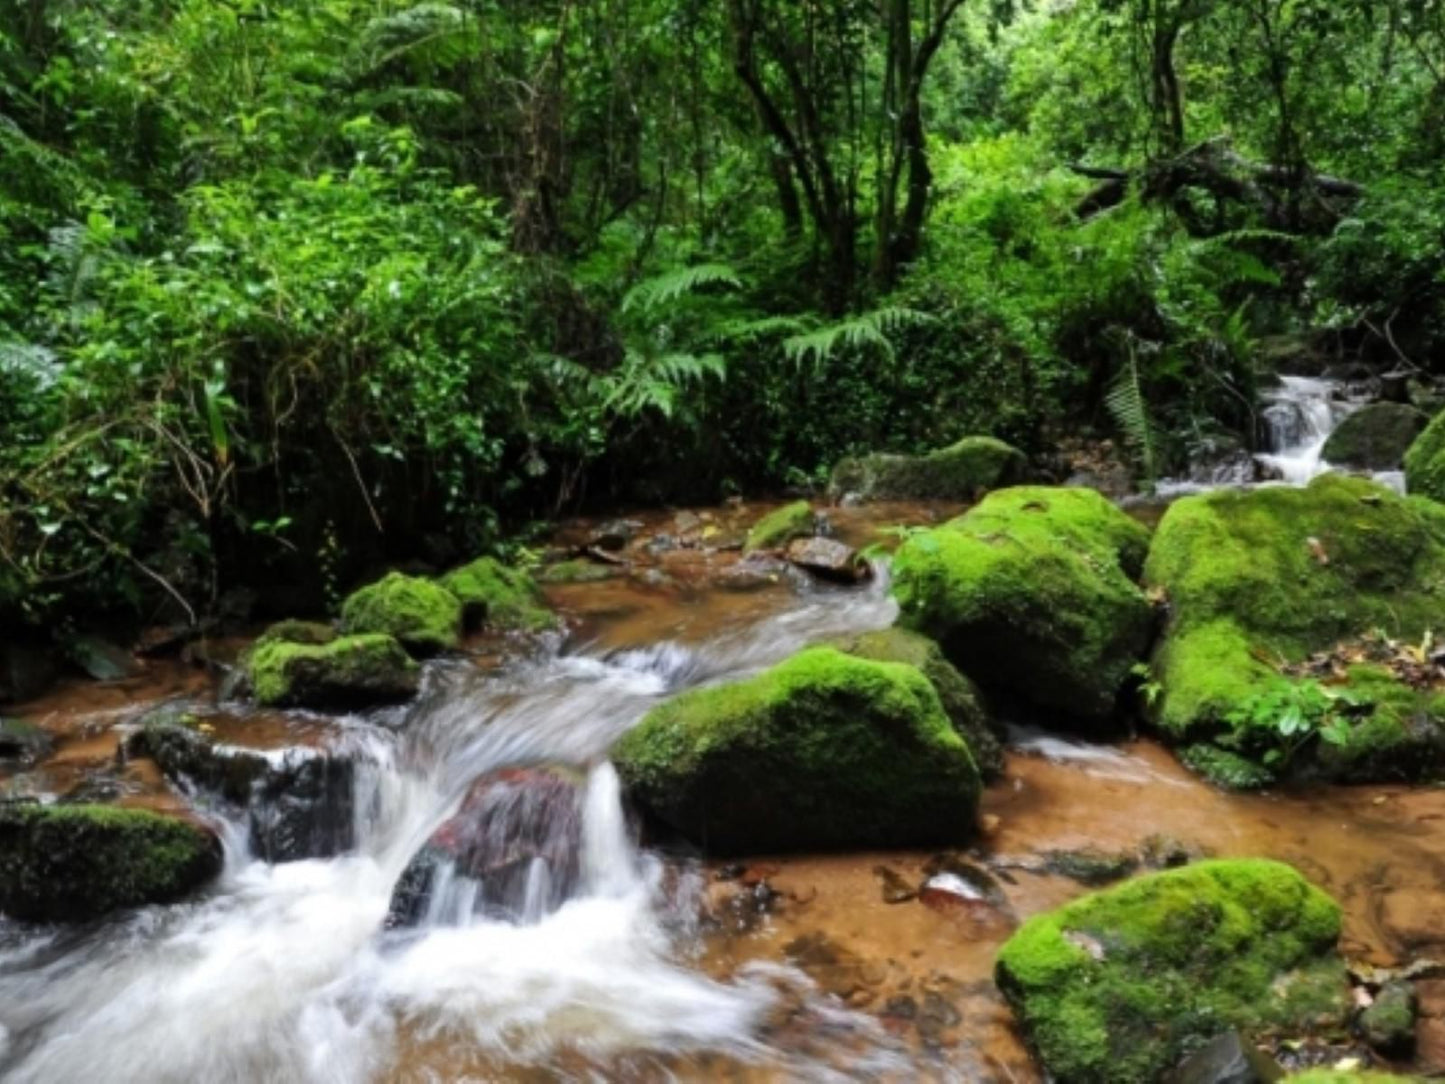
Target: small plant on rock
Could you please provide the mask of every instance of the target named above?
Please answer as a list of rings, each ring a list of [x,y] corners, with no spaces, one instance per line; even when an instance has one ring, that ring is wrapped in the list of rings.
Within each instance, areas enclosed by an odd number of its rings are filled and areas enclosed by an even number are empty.
[[[1341,748],[1349,743],[1353,731],[1352,716],[1361,705],[1360,700],[1345,690],[1330,688],[1314,679],[1292,680],[1282,678],[1272,682],[1225,717],[1232,733],[1220,739],[1220,744],[1243,751],[1265,745],[1261,760],[1266,767],[1284,771],[1314,739]]]

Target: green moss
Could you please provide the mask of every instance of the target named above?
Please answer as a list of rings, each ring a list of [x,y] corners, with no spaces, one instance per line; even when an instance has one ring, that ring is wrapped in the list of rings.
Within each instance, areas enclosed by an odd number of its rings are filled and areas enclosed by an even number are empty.
[[[1275,782],[1276,778],[1272,771],[1254,760],[1210,743],[1200,743],[1186,746],[1179,750],[1179,759],[1187,767],[1223,789],[1245,791],[1262,789]]]
[[[1413,406],[1388,402],[1378,402],[1363,407],[1346,417],[1330,435],[1321,452],[1322,459],[1334,466],[1362,470],[1391,470],[1399,468],[1409,447],[1428,422],[1427,416]]]
[[[1221,491],[1176,501],[1162,519],[1146,564],[1145,582],[1167,594],[1171,616],[1168,631],[1155,657],[1155,671],[1164,691],[1156,718],[1165,734],[1177,741],[1201,742],[1223,731],[1227,714],[1249,702],[1267,682],[1279,680],[1277,663],[1294,662],[1375,628],[1412,640],[1436,623],[1445,594],[1445,509],[1418,498],[1403,498],[1366,479],[1324,474],[1306,488],[1268,487],[1246,492]],[[1407,689],[1387,690],[1390,679],[1384,675],[1360,690],[1364,699],[1381,703],[1342,750],[1317,744],[1298,764],[1298,770],[1327,769],[1332,775],[1359,780],[1394,777],[1439,730],[1410,723],[1431,707]],[[1203,767],[1220,760],[1195,751],[1192,762]]]
[[[495,630],[539,631],[554,626],[555,618],[546,607],[536,583],[526,572],[511,568],[493,558],[483,557],[449,573],[440,580],[441,585],[461,602],[467,622],[474,625],[483,624]]]
[[[982,490],[1015,484],[1023,480],[1028,465],[1024,454],[1009,444],[991,437],[974,436],[964,438],[951,446],[920,456],[878,454],[842,461],[834,468],[829,491],[836,495],[855,494],[865,499],[893,499],[974,501]]]
[[[0,805],[0,911],[25,921],[84,921],[118,909],[176,900],[217,875],[222,865],[221,848],[215,836],[188,822],[142,810],[86,805],[54,806]]]
[[[578,584],[598,582],[616,578],[625,574],[620,566],[600,563],[582,558],[577,558],[553,564],[543,569],[538,578],[542,582],[548,584]]]
[[[338,634],[335,628],[329,624],[293,619],[287,619],[268,626],[252,647],[265,643],[280,642],[318,645],[328,643],[337,638]]]
[[[1311,1069],[1303,1072],[1289,1075],[1286,1079],[1290,1084],[1413,1084],[1418,1078],[1405,1077],[1392,1074],[1376,1072],[1346,1071],[1330,1069]]]
[[[750,553],[758,550],[779,548],[794,538],[811,536],[814,532],[814,515],[810,504],[803,499],[781,507],[766,515],[753,526],[747,535],[743,552]]]
[[[1406,452],[1404,463],[1407,488],[1410,493],[1438,501],[1445,501],[1445,410],[1435,416]]]
[[[838,639],[833,645],[846,653],[874,661],[903,663],[919,670],[932,684],[953,727],[965,740],[984,779],[991,780],[1000,776],[1005,765],[1001,741],[1003,728],[990,717],[975,685],[945,658],[939,644],[925,636],[896,626],[891,628]]]
[[[447,589],[429,580],[393,572],[379,581],[357,590],[345,600],[342,610],[342,631],[346,633],[382,633],[394,637],[411,651],[424,654],[455,648],[459,644],[462,625],[462,603]]]
[[[973,830],[981,782],[968,746],[953,729],[931,684],[912,666],[859,659],[828,647],[816,646],[747,681],[688,692],[656,708],[615,746],[612,756],[633,800],[659,820],[716,854],[862,846],[902,846],[963,841]]]
[[[384,634],[343,636],[324,644],[291,643],[279,640],[259,641],[248,654],[246,664],[253,695],[258,702],[265,705],[325,707],[391,702],[412,696],[418,688],[418,668],[395,638]]]
[[[1419,1005],[1414,988],[1408,982],[1395,982],[1385,986],[1376,996],[1373,1002],[1360,1015],[1358,1023],[1359,1031],[1373,1049],[1390,1057],[1404,1058],[1413,1053],[1416,1042],[1415,1031]]]
[[[996,687],[1036,705],[1084,720],[1108,719],[1114,712],[1118,693],[1149,642],[1152,606],[1130,577],[1142,564],[1149,533],[1093,490],[1020,487],[997,491],[963,516],[938,529],[911,535],[894,557],[894,593],[901,607],[900,623],[936,638],[954,664],[986,687]]]
[[[1061,1081],[1130,1083],[1158,1080],[1189,1047],[1232,1027],[1252,1035],[1278,1028],[1294,1033],[1342,1027],[1350,1003],[1345,967],[1335,950],[1340,928],[1340,908],[1288,866],[1265,860],[1205,861],[1176,870],[1143,876],[1028,920],[1000,950],[995,977],[1050,1074]]]

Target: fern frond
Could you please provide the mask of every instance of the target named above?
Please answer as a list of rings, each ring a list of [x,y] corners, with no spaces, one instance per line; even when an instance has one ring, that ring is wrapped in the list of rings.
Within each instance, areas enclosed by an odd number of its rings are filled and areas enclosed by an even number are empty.
[[[735,271],[727,265],[712,263],[679,268],[640,282],[630,290],[624,298],[621,310],[625,312],[637,306],[648,309],[671,302],[685,294],[693,292],[707,285],[722,284],[735,289],[742,288],[742,281]]]
[[[611,381],[611,388],[604,401],[604,408],[619,416],[631,418],[653,409],[667,418],[672,418],[678,395],[682,390],[709,377],[726,379],[726,363],[722,356],[717,354],[695,355],[681,352],[649,356],[629,349],[620,372]]]
[[[1128,344],[1127,361],[1121,365],[1105,398],[1106,406],[1128,445],[1137,457],[1147,482],[1151,485],[1157,477],[1157,438],[1140,382],[1137,353],[1131,340]]]
[[[403,10],[371,20],[362,31],[352,58],[352,69],[359,78],[369,76],[397,60],[404,60],[415,69],[443,70],[454,67],[479,51],[481,42],[475,20],[469,20],[461,9],[446,3],[424,2]]]
[[[900,306],[889,306],[870,311],[834,324],[789,337],[783,344],[785,355],[800,367],[811,360],[816,367],[829,359],[840,346],[858,349],[870,346],[877,348],[890,359],[895,355],[888,334],[901,328],[930,322],[933,318],[926,313]]]
[[[0,374],[7,376],[20,376],[30,379],[38,390],[46,390],[54,384],[60,374],[60,366],[54,353],[44,346],[19,340],[0,341]]]

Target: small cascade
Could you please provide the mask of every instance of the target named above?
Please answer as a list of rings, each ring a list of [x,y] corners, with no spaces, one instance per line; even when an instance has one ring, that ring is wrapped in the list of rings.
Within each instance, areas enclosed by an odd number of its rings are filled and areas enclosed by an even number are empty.
[[[1268,431],[1270,450],[1255,457],[1270,475],[1288,484],[1303,485],[1330,468],[1322,459],[1322,452],[1330,435],[1341,420],[1359,406],[1341,397],[1342,386],[1339,382],[1322,378],[1282,376],[1278,387],[1267,392],[1262,417]]]

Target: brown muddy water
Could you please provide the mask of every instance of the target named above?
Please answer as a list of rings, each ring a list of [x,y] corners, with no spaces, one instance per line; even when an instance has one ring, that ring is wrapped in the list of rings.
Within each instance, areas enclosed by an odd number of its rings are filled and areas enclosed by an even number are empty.
[[[1004,778],[985,792],[979,841],[965,853],[883,852],[757,857],[725,865],[640,849],[626,823],[605,750],[655,702],[683,688],[754,671],[819,638],[890,624],[896,612],[881,580],[853,588],[818,584],[777,563],[742,562],[735,546],[762,506],[641,515],[610,578],[546,589],[569,626],[565,639],[541,645],[478,639],[466,657],[430,663],[422,695],[413,706],[353,717],[262,711],[218,699],[212,676],[178,662],[152,662],[138,680],[72,686],[13,712],[53,733],[57,749],[44,763],[0,774],[2,794],[93,797],[196,815],[218,826],[228,849],[225,874],[205,897],[72,931],[0,926],[0,1077],[18,1082],[165,1081],[946,1080],[1041,1081],[990,978],[995,950],[1023,918],[1090,890],[1059,870],[1187,855],[1268,856],[1292,863],[1338,899],[1347,913],[1343,949],[1354,962],[1388,968],[1445,954],[1445,788],[1359,787],[1247,796],[1222,794],[1193,778],[1153,741],[1098,746],[1018,727]],[[416,850],[458,807],[471,781],[500,767],[569,764],[582,783],[579,879],[560,908],[506,921],[463,908],[464,920],[432,914],[413,931],[382,931],[393,886]],[[279,752],[300,746],[357,758],[356,848],[334,857],[271,865],[252,857],[237,813],[172,786],[149,761],[117,756],[126,733],[149,708],[181,703],[219,743]],[[892,526],[936,522],[957,510],[908,504],[828,510],[833,530],[856,547],[896,540]],[[1445,982],[1424,982],[1419,1055],[1410,1072],[1445,1073]],[[558,533],[559,545],[584,546],[595,524],[577,523]]]

